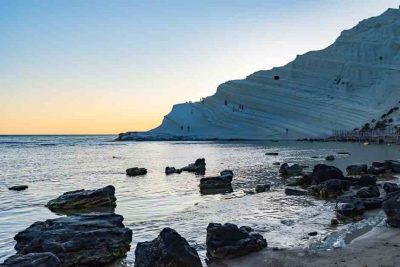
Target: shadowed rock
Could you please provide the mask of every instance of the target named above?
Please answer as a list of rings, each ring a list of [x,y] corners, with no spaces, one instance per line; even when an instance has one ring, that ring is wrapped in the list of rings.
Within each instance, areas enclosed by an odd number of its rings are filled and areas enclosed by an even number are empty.
[[[232,170],[224,170],[220,172],[220,176],[222,176],[232,179],[234,175]]]
[[[358,175],[367,174],[368,172],[368,166],[365,164],[362,164],[358,165],[351,165],[346,168],[347,174],[350,175]]]
[[[307,195],[310,193],[307,190],[299,188],[285,188],[285,194],[288,195],[299,196],[303,195]]]
[[[357,191],[356,195],[361,198],[370,198],[379,197],[380,195],[379,188],[376,186],[371,186],[367,187],[364,187]]]
[[[391,193],[393,192],[400,191],[400,189],[398,185],[399,184],[394,183],[386,182],[383,184],[383,188],[386,193]]]
[[[80,212],[80,210],[85,211],[96,210],[96,208],[105,208],[105,210],[112,210],[116,205],[115,188],[111,185],[110,185],[103,188],[91,190],[80,190],[67,192],[63,194],[57,198],[49,201],[46,205],[52,211],[64,213],[63,211],[70,212],[75,210]]]
[[[360,216],[364,213],[365,209],[365,207],[363,203],[359,200],[354,198],[349,198],[345,199],[342,199],[337,203],[336,208],[336,215],[339,219],[354,218]]]
[[[256,186],[255,191],[258,193],[265,192],[269,190],[270,190],[271,184],[267,183],[268,184],[261,184]]]
[[[362,176],[357,182],[356,184],[359,186],[363,187],[366,186],[372,186],[376,185],[376,183],[377,179],[375,177],[367,176]]]
[[[334,161],[335,159],[336,158],[332,155],[328,155],[330,156],[326,156],[325,160],[328,161]]]
[[[85,215],[62,217],[34,223],[25,230],[17,234],[14,238],[16,242],[15,248],[18,254],[23,254],[47,252],[51,252],[59,258],[63,267],[76,266],[99,266],[107,264],[121,257],[125,256],[127,251],[129,251],[132,238],[132,231],[122,225],[123,217],[115,214],[87,214]]]
[[[206,237],[207,253],[209,258],[220,259],[227,259],[242,256],[262,249],[267,247],[267,242],[262,235],[253,232],[250,227],[242,227],[238,228],[236,225],[228,223],[223,225],[218,223],[210,223],[207,228],[207,239]]]
[[[200,259],[196,250],[188,244],[188,242],[174,230],[170,228],[164,228],[156,239],[146,242],[138,242],[135,252],[135,267],[164,267],[168,266],[175,267],[201,267],[202,265]]]
[[[183,171],[181,169],[177,169],[174,167],[166,167],[165,170],[166,175],[172,174],[176,173],[179,174]]]
[[[5,260],[3,264],[0,264],[0,267],[61,267],[61,263],[59,259],[52,253],[46,252],[42,253],[31,253],[24,255],[19,254],[12,256]]]
[[[147,170],[148,169],[144,168],[132,167],[134,168],[130,168],[126,170],[126,174],[129,176],[138,176],[147,174]]]
[[[344,177],[342,171],[336,167],[323,164],[319,164],[315,165],[312,173],[312,177],[313,179],[312,184],[318,184],[327,180],[334,179],[344,179]]]
[[[383,204],[383,208],[387,218],[386,222],[391,226],[393,227],[400,228],[400,191],[399,191],[389,194],[388,193],[387,199]]]
[[[233,178],[229,175],[223,175],[225,176],[208,177],[202,178],[200,181],[200,192],[203,194],[211,194],[224,193],[228,193],[233,191],[231,184]]]
[[[285,163],[280,166],[279,173],[284,176],[299,176],[303,174],[303,166],[296,164],[290,165],[286,163]]]
[[[330,198],[334,198],[340,195],[343,191],[348,190],[349,187],[347,182],[342,180],[336,179],[331,179],[323,182],[317,185],[312,186],[312,190],[315,195],[325,199]]]
[[[206,170],[206,165],[205,160],[204,158],[200,158],[195,161],[195,163],[192,163],[185,167],[181,168],[182,171],[193,172],[196,174],[200,175],[204,175]]]
[[[18,186],[13,186],[8,188],[9,190],[18,191],[22,191],[27,189],[29,187],[26,185],[16,185]]]

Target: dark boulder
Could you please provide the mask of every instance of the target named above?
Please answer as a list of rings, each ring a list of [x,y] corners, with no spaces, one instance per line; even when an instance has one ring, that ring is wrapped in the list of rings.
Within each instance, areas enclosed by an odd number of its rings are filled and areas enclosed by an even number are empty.
[[[336,215],[339,219],[354,218],[361,216],[364,212],[365,211],[365,207],[364,205],[361,201],[354,198],[349,198],[347,199],[341,199],[336,205]]]
[[[350,175],[358,175],[367,174],[368,172],[368,166],[365,164],[362,164],[358,165],[351,165],[346,168],[347,174]]]
[[[313,180],[312,184],[318,184],[327,180],[334,179],[344,179],[344,177],[342,171],[336,167],[323,164],[317,164],[316,166],[315,164],[312,174]]]
[[[217,176],[215,177],[206,177],[201,179],[199,187],[200,187],[200,192],[203,194],[214,194],[225,193],[229,193],[233,191],[231,183],[233,179],[229,176]]]
[[[207,228],[207,236],[206,241],[207,249],[207,253],[210,258],[219,259],[226,259],[233,258],[249,254],[249,253],[261,250],[267,246],[267,242],[262,235],[253,232],[250,227],[243,227],[239,228],[233,224],[227,223],[223,225],[216,223],[210,223]]]
[[[393,227],[400,228],[400,191],[389,194],[386,200],[383,204],[383,209],[385,213],[387,218],[386,222],[391,226]]]
[[[372,186],[376,185],[377,180],[376,177],[368,176],[363,176],[357,181],[356,185],[361,186],[359,187]]]
[[[335,159],[336,158],[332,155],[328,155],[330,156],[326,156],[325,160],[328,161],[334,161]]]
[[[23,255],[31,253],[51,252],[59,258],[63,267],[76,266],[102,266],[126,255],[130,248],[130,243],[132,240],[132,231],[123,226],[123,216],[111,214],[89,214],[74,216],[61,217],[40,222],[36,222],[25,230],[17,234],[14,238],[16,242],[15,248],[18,253]]]
[[[52,253],[46,252],[42,252],[44,253],[30,253],[25,255],[19,254],[12,256],[5,260],[3,264],[0,264],[0,267],[61,267],[61,263],[59,259]]]
[[[285,163],[280,166],[279,173],[284,176],[301,176],[303,173],[303,166],[296,164],[290,165],[286,163]]]
[[[272,165],[275,166],[280,166],[280,162],[273,162]]]
[[[400,161],[394,160],[388,160],[384,161],[384,164],[385,168],[390,170],[391,172],[396,173],[400,173]]]
[[[380,175],[385,174],[388,170],[384,167],[380,167],[370,166],[368,169],[368,174],[373,175]]]
[[[201,267],[202,265],[198,254],[195,248],[191,247],[187,241],[173,229],[169,228],[164,228],[156,239],[146,242],[138,242],[135,252],[135,267],[164,267],[168,266],[175,267]]]
[[[381,162],[373,162],[371,166],[377,168],[385,168],[385,163]]]
[[[358,198],[358,200],[362,202],[364,205],[366,210],[368,210],[382,208],[383,203],[384,199],[385,198],[379,197],[373,197],[369,198]]]
[[[269,190],[270,190],[271,184],[267,183],[268,184],[261,184],[256,186],[255,191],[258,193],[265,192]]]
[[[103,188],[92,190],[80,190],[67,192],[63,194],[57,198],[49,201],[46,205],[50,210],[60,212],[64,210],[88,210],[95,209],[101,207],[113,209],[116,205],[115,188],[111,185]]]
[[[343,191],[348,190],[349,187],[347,182],[342,180],[336,179],[331,179],[323,182],[317,185],[313,185],[311,189],[315,195],[325,199],[332,198],[334,198],[340,195]]]
[[[204,158],[200,158],[195,161],[195,163],[192,163],[185,167],[181,168],[182,171],[193,172],[198,175],[204,175],[206,170],[206,165],[205,160]]]
[[[308,195],[309,193],[308,191],[300,188],[285,188],[285,193],[286,195],[299,196],[304,195]]]
[[[132,167],[134,168],[130,168],[126,170],[126,174],[129,176],[136,176],[143,175],[147,174],[147,169],[145,168]]]
[[[399,188],[398,184],[389,182],[385,182],[383,185],[383,189],[387,194],[390,193],[398,191],[400,191],[400,186]]]
[[[8,188],[9,190],[16,191],[22,191],[27,189],[29,187],[26,185],[15,185],[17,186],[12,186]]]
[[[177,169],[174,167],[166,167],[165,170],[165,174],[167,175],[176,173],[179,174],[183,171],[181,169]]]
[[[356,195],[360,198],[370,198],[379,197],[380,195],[379,189],[377,186],[373,185],[374,186],[364,187],[362,188],[357,191]]]

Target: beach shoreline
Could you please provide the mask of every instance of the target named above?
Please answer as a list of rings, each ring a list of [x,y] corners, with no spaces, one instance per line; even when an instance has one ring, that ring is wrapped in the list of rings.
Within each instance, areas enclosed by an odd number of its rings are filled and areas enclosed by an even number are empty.
[[[400,259],[400,229],[390,227],[383,222],[365,234],[354,239],[350,244],[345,247],[326,251],[318,251],[302,249],[274,250],[270,248],[238,258],[224,261],[223,263],[210,265],[215,267],[219,266],[240,267],[306,267],[333,266],[337,267],[352,266],[375,266],[396,267]]]

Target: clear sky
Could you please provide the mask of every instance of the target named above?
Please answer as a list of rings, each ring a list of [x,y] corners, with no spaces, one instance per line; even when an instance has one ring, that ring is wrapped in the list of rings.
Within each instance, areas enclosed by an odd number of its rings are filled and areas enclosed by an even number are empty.
[[[398,7],[399,1],[383,0],[245,0],[152,1],[142,0],[0,0],[0,134],[48,134],[115,133],[133,130],[146,130],[159,125],[174,103],[193,101],[214,93],[218,84],[231,79],[241,79],[255,71],[285,64],[304,52],[323,48],[332,43],[342,30],[350,28],[362,19],[378,15],[390,7]]]

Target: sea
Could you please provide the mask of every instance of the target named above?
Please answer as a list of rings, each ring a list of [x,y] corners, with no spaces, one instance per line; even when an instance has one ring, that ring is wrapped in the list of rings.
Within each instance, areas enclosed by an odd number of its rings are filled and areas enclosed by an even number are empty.
[[[0,262],[14,254],[14,236],[35,222],[58,217],[44,206],[48,201],[67,191],[82,189],[93,189],[111,185],[116,187],[117,206],[115,212],[123,216],[125,225],[134,231],[130,253],[114,266],[133,266],[136,243],[154,239],[164,227],[173,228],[198,250],[201,259],[205,259],[206,228],[209,223],[230,223],[249,226],[266,237],[269,247],[327,249],[345,246],[355,237],[383,221],[384,213],[377,212],[361,222],[331,227],[330,222],[334,216],[335,202],[317,199],[309,196],[286,196],[284,192],[285,179],[280,176],[274,162],[306,165],[311,173],[314,164],[323,163],[333,165],[345,171],[346,165],[400,158],[399,147],[394,145],[365,145],[358,143],[336,143],[281,141],[223,141],[117,142],[114,135],[59,135],[33,136],[0,136]],[[166,166],[183,167],[193,162],[198,158],[206,158],[206,176],[217,176],[222,170],[229,169],[234,172],[233,192],[228,194],[202,195],[199,191],[199,181],[203,176],[185,172],[166,176],[164,172]],[[149,171],[145,176],[126,177],[125,170],[131,167],[144,167]],[[264,193],[248,194],[257,184],[271,183],[271,190]],[[30,186],[26,191],[9,191],[8,187],[22,184]],[[326,155],[334,155],[336,159],[330,163],[325,161]],[[278,156],[267,156],[266,152],[278,152]],[[309,236],[308,233],[317,231],[317,236]],[[349,155],[337,154],[348,151]]]

